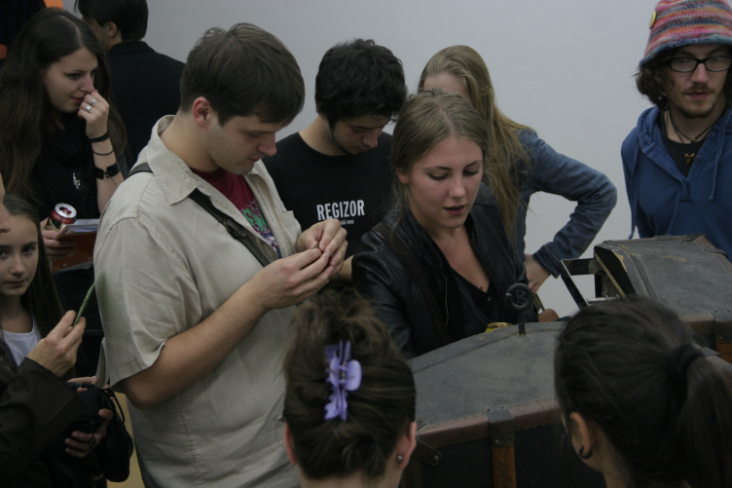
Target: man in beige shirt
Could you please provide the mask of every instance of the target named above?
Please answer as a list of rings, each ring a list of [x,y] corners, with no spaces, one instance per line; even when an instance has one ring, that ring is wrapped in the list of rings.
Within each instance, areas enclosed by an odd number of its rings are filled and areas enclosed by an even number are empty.
[[[145,486],[286,487],[297,485],[297,473],[287,462],[279,423],[284,387],[281,362],[287,327],[296,310],[293,306],[317,292],[342,265],[346,234],[336,219],[322,222],[301,233],[299,224],[283,205],[260,158],[275,153],[275,133],[293,119],[303,106],[304,84],[296,61],[278,39],[253,25],[239,24],[227,31],[211,28],[190,52],[181,82],[181,110],[157,122],[149,145],[141,151],[137,166],[147,163],[150,169],[133,175],[120,186],[102,216],[95,252],[96,284],[106,337],[98,374],[128,396],[139,459]],[[231,236],[227,228],[190,196],[200,191],[222,215],[242,227],[255,252]]]

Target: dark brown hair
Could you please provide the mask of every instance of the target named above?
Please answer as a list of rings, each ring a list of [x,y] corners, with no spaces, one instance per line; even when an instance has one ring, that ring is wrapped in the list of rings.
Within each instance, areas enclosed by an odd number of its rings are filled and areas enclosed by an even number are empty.
[[[287,383],[284,406],[284,417],[291,431],[298,464],[308,479],[319,480],[331,477],[342,478],[359,472],[368,480],[378,479],[385,473],[387,458],[394,452],[398,439],[407,432],[415,416],[415,385],[410,366],[394,345],[384,325],[374,317],[368,303],[354,292],[339,295],[333,291],[326,291],[302,308],[292,323],[292,342],[286,356],[284,368]],[[328,365],[326,361],[325,346],[349,340],[352,346],[351,357],[361,362],[362,380],[359,389],[347,393],[348,417],[345,421],[337,418],[325,421],[325,407],[332,392],[332,386],[326,382]]]
[[[31,173],[43,146],[44,139],[56,129],[54,118],[55,110],[51,104],[42,78],[44,70],[61,58],[69,55],[82,48],[86,48],[97,57],[98,65],[93,85],[103,98],[110,102],[109,127],[115,151],[118,156],[126,143],[126,135],[123,123],[111,100],[110,77],[105,54],[89,26],[68,12],[54,8],[46,8],[35,14],[21,30],[0,72],[0,155],[0,171],[7,190],[27,199],[34,198],[31,181]]]
[[[498,166],[499,171],[510,174],[510,179],[503,175],[496,179],[496,169],[484,171],[484,179],[496,196],[503,215],[504,223],[510,236],[514,236],[516,213],[516,205],[523,203],[517,188],[519,179],[517,163],[521,162],[529,170],[531,166],[529,156],[519,140],[520,132],[531,128],[515,122],[500,111],[495,102],[495,94],[488,69],[480,54],[469,46],[455,45],[441,50],[430,59],[420,75],[419,90],[423,90],[425,81],[428,77],[446,73],[458,78],[470,95],[474,106],[487,125],[489,143],[486,155],[486,164]],[[493,181],[486,179],[493,175]],[[505,188],[497,188],[501,184]]]
[[[120,33],[122,41],[136,41],[145,37],[148,21],[148,6],[146,0],[76,0],[74,7],[86,18],[93,18],[101,27],[108,22],[113,22],[117,27]]]
[[[670,374],[672,351],[679,346],[692,343],[693,332],[674,312],[649,299],[636,297],[592,306],[584,309],[571,319],[560,335],[555,357],[555,388],[563,416],[569,425],[569,415],[575,411],[599,427],[614,448],[617,467],[632,487],[680,486],[684,480],[693,486],[719,488],[732,486],[732,373],[702,358],[692,361],[687,369],[686,388]]]
[[[190,52],[181,77],[181,109],[187,113],[197,97],[205,97],[217,114],[219,122],[222,127],[231,117],[256,115],[265,123],[289,123],[302,109],[304,102],[304,83],[298,64],[293,56],[280,40],[268,32],[252,24],[242,23],[234,25],[228,32],[218,27],[209,29]]]
[[[641,66],[635,75],[637,87],[640,93],[644,95],[655,105],[661,110],[668,110],[668,101],[665,94],[666,87],[669,82],[673,83],[672,79],[669,75],[669,69],[666,63],[677,50],[671,50],[661,54],[654,59]],[[726,98],[727,108],[732,107],[732,79],[727,71],[726,81],[723,88],[723,92]]]
[[[38,262],[36,272],[28,288],[21,298],[21,304],[35,317],[37,325],[42,337],[46,336],[59,322],[63,314],[63,309],[55,287],[41,232],[39,217],[33,205],[19,196],[6,192],[2,202],[10,216],[23,217],[33,222],[37,230],[38,248]]]

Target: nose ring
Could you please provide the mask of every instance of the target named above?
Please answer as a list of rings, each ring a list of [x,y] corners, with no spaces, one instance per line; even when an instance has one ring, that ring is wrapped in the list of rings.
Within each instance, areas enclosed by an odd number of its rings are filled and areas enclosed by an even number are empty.
[[[84,107],[86,111],[90,113],[92,106],[91,104],[90,104],[85,107]]]

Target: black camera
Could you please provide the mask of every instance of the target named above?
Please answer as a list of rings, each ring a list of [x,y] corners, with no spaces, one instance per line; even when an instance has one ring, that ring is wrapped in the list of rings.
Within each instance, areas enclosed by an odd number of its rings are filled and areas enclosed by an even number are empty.
[[[113,390],[100,388],[92,384],[80,384],[68,382],[68,386],[77,393],[78,398],[83,402],[85,409],[50,446],[55,486],[66,488],[81,488],[94,486],[92,478],[103,474],[109,481],[120,482],[126,480],[129,475],[129,460],[133,450],[133,442],[124,425],[124,417],[119,414],[123,412]],[[98,415],[101,408],[113,411],[113,417],[108,424],[105,436],[98,445],[92,445],[89,455],[82,459],[67,454],[65,441],[75,430],[91,434],[103,426],[104,420]]]

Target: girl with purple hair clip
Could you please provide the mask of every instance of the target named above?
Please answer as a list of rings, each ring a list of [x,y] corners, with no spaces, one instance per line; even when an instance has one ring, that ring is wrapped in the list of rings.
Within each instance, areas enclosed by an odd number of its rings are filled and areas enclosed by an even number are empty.
[[[293,322],[293,340],[285,359],[286,390],[284,403],[285,441],[288,457],[298,467],[302,488],[344,487],[397,488],[416,444],[415,402],[416,394],[414,380],[410,366],[394,345],[384,325],[374,317],[368,303],[356,295],[340,295],[330,291],[320,295],[302,309]]]

